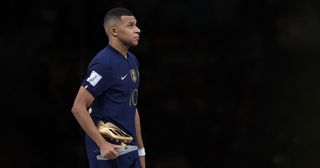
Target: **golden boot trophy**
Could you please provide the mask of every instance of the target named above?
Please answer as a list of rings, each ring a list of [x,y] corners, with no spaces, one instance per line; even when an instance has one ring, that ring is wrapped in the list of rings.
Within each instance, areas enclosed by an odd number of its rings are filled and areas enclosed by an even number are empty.
[[[104,123],[103,121],[99,121],[98,124],[98,130],[102,135],[104,137],[112,141],[115,141],[119,143],[123,146],[127,146],[133,139],[133,137],[123,131],[118,127],[112,123],[110,122]]]
[[[97,127],[102,136],[109,140],[114,141],[121,144],[123,147],[116,149],[116,150],[118,153],[118,155],[122,155],[133,151],[138,150],[138,147],[133,145],[128,145],[133,139],[133,137],[123,131],[118,127],[112,123],[110,122],[104,123],[103,121],[99,121]],[[95,157],[97,157],[97,160],[108,160],[102,156],[103,155],[99,155]]]

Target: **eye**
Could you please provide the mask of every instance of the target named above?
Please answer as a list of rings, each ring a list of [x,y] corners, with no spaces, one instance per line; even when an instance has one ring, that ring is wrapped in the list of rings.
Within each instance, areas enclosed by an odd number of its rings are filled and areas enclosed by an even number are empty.
[[[136,26],[135,22],[129,22],[127,26],[130,30],[131,29],[135,27]]]

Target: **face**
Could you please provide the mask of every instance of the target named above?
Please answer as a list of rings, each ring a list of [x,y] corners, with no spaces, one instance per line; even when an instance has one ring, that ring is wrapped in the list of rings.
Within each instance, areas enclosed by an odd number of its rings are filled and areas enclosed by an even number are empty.
[[[121,16],[121,20],[117,26],[117,30],[118,38],[123,44],[129,47],[138,45],[140,30],[137,26],[137,21],[134,16]]]

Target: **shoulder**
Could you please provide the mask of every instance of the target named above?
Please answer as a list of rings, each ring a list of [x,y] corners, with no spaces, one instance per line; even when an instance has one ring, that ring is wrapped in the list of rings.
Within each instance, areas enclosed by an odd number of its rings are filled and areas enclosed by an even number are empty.
[[[109,52],[107,47],[104,48],[97,53],[92,59],[89,64],[89,67],[96,66],[102,66],[109,67],[110,65],[110,58],[112,53],[110,51]]]

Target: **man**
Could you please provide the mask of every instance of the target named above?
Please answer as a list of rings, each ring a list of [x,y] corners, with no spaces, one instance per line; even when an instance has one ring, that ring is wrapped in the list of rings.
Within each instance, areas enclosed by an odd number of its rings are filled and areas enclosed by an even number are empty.
[[[138,62],[135,56],[129,51],[129,47],[138,45],[140,30],[137,26],[137,21],[130,10],[123,8],[113,8],[106,13],[104,20],[104,27],[110,43],[94,57],[89,64],[86,78],[83,81],[77,94],[71,111],[80,125],[86,133],[85,141],[90,168],[141,168],[145,168],[145,155],[143,142],[141,134],[140,121],[139,113],[137,109],[138,88],[139,82]],[[97,128],[98,121],[110,122],[118,127],[126,133],[132,136],[133,138],[129,145],[137,147],[137,149],[123,155],[119,155],[119,151],[123,146],[111,140],[104,138]],[[98,159],[99,154],[104,159]],[[89,114],[89,109],[92,110]]]

